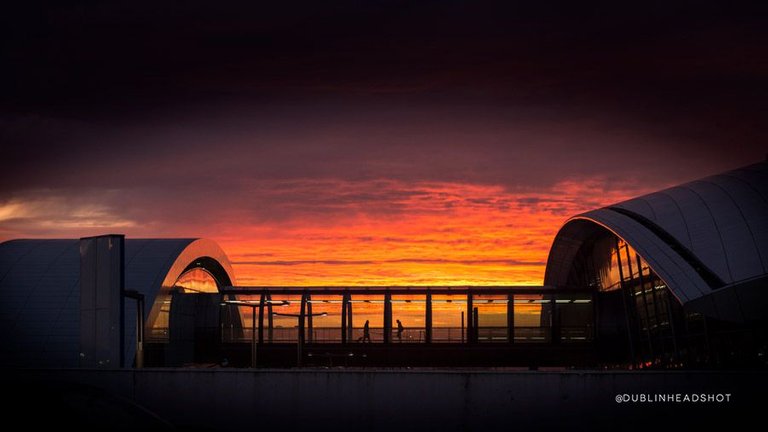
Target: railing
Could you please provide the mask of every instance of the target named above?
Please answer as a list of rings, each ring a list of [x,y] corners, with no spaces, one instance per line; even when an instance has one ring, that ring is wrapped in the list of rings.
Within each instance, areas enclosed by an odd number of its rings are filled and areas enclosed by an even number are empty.
[[[525,327],[515,326],[514,331],[514,343],[551,343],[552,327]],[[432,343],[458,343],[467,342],[467,329],[459,327],[433,327],[432,332]],[[591,341],[594,337],[591,325],[582,327],[561,327],[560,332],[560,342],[567,343],[582,343]],[[312,329],[311,337],[308,329],[305,338],[306,343],[341,343],[341,330],[337,327],[322,327]],[[507,327],[479,327],[477,331],[477,343],[508,343]],[[270,342],[269,335],[269,329],[264,329],[263,334],[265,343],[296,343],[298,339],[298,328],[278,327],[271,330],[272,337]],[[426,343],[426,330],[422,328],[404,328],[399,338],[397,329],[393,328],[390,343]],[[371,327],[369,331],[370,341],[364,338],[364,329],[360,327],[354,327],[347,343],[382,343],[384,339],[384,329],[380,327]],[[238,334],[225,329],[222,333],[222,342],[250,342],[252,338],[252,328],[245,328]]]
[[[432,341],[438,343],[446,342],[448,343],[457,342],[461,342],[466,341],[466,329],[459,327],[436,327],[432,329]]]
[[[561,330],[560,338],[561,342],[573,342],[575,343],[592,341],[594,336],[593,333],[593,326],[572,326],[570,327],[561,327],[560,332]]]

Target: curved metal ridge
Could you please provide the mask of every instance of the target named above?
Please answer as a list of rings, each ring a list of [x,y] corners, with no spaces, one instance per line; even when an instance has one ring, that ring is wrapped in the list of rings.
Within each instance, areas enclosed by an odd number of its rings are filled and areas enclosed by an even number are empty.
[[[611,206],[606,209],[623,215],[632,219],[650,231],[666,244],[695,270],[708,286],[714,290],[724,287],[726,283],[687,248],[671,235],[651,220],[641,215],[629,210],[619,207]]]

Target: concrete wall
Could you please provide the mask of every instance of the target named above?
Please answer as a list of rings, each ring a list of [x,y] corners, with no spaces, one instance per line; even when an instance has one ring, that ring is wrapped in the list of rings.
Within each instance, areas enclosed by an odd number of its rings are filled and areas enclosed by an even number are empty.
[[[348,370],[146,369],[142,370],[47,370],[7,371],[3,374],[6,388],[13,383],[38,395],[42,393],[51,394],[50,386],[95,388],[104,394],[135,402],[183,429],[235,430],[247,426],[277,430],[469,430],[473,431],[510,430],[527,427],[543,430],[588,424],[593,430],[616,428],[616,421],[625,424],[624,429],[668,426],[671,421],[685,421],[689,427],[723,418],[746,420],[750,415],[759,416],[748,406],[760,406],[768,401],[764,392],[768,379],[767,372],[630,372],[456,371],[406,370],[386,371]],[[731,403],[620,404],[615,401],[616,395],[626,393],[667,393],[710,392],[731,394]],[[102,409],[88,405],[83,412]],[[88,403],[95,404],[101,396],[94,396]]]

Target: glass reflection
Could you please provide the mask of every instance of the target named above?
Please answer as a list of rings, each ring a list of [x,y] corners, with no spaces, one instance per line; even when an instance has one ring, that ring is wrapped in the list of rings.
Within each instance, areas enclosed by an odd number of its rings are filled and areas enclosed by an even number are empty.
[[[478,342],[507,342],[507,297],[502,295],[473,295],[473,307],[477,310],[478,320],[477,336]]]
[[[213,293],[218,292],[218,284],[214,276],[209,272],[202,268],[193,268],[181,274],[175,282],[169,292],[192,293]],[[168,336],[169,318],[171,306],[171,294],[165,294],[163,295],[158,295],[156,302],[160,304],[159,312],[154,321],[149,324],[149,331],[147,335],[147,339],[157,342],[167,342]]]
[[[612,302],[614,308],[621,307],[626,310],[625,323],[617,323],[630,341],[632,361],[637,367],[647,367],[674,364],[679,353],[676,343],[673,315],[680,313],[681,308],[679,302],[669,299],[671,295],[666,285],[647,263],[628,243],[608,232],[604,232],[583,245],[574,260],[574,264],[568,278],[570,284],[585,284],[596,289],[603,295],[605,303]]]
[[[551,320],[550,309],[545,309],[544,305],[549,303],[549,299],[545,299],[543,295],[514,295],[514,341],[517,343],[541,343],[549,341]]]
[[[433,321],[432,338],[433,342],[463,342],[466,340],[467,312],[467,299],[466,295],[432,295],[432,301]]]

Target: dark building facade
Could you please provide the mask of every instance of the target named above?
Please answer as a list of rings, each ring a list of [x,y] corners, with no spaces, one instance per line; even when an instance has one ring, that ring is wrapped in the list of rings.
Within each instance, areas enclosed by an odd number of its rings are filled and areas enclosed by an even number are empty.
[[[553,242],[545,275],[545,284],[567,287],[589,288],[596,291],[596,312],[599,318],[598,342],[616,349],[626,346],[627,363],[636,367],[764,365],[766,354],[766,325],[768,297],[768,163],[764,162],[667,189],[575,216],[565,223]]]
[[[0,244],[0,321],[5,341],[0,346],[0,364],[7,366],[30,367],[78,367],[80,352],[80,275],[81,265],[80,240],[76,239],[40,240],[12,240]],[[125,243],[125,289],[136,291],[146,298],[145,329],[148,341],[167,339],[171,292],[211,292],[236,282],[227,256],[214,242],[202,239],[127,239]],[[124,357],[130,367],[136,354],[136,306],[134,302],[125,302],[125,330]]]

